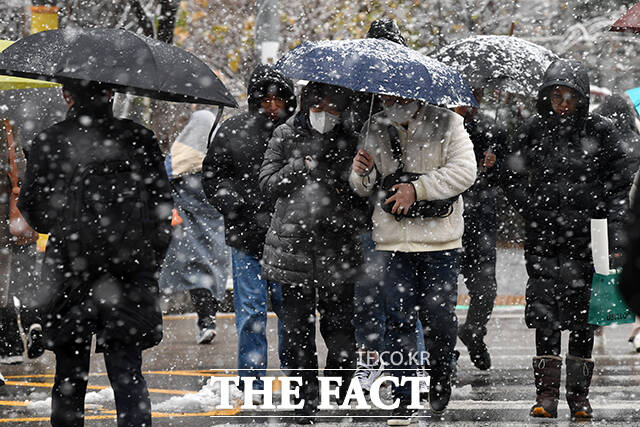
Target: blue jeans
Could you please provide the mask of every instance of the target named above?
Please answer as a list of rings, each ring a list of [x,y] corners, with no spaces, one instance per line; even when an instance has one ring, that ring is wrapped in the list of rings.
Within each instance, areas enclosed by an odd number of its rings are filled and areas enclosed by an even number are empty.
[[[385,299],[387,310],[387,324],[385,338],[386,356],[384,360],[391,369],[401,369],[389,371],[396,377],[415,376],[417,360],[410,355],[417,354],[415,334],[418,319],[422,323],[431,377],[436,378],[446,378],[451,375],[453,356],[457,335],[457,317],[455,311],[457,299],[457,280],[459,272],[460,255],[457,250],[445,251],[405,253],[401,252],[390,253],[384,285]],[[410,387],[406,385],[394,389],[394,395],[398,397],[410,395]]]
[[[364,255],[363,272],[354,285],[354,316],[353,320],[356,342],[359,348],[380,353],[384,350],[384,337],[386,321],[383,287],[384,271],[386,256],[384,252],[375,251],[375,245],[371,237],[371,232],[361,234],[361,238]]]
[[[386,266],[391,252],[375,251],[375,244],[372,239],[371,232],[367,232],[360,235],[364,254],[364,260],[363,273],[355,283],[354,290],[354,315],[353,324],[355,328],[355,337],[358,348],[382,354],[385,348],[384,340],[387,317],[383,288]],[[416,330],[418,351],[425,352],[425,347],[422,326],[418,319]]]
[[[247,376],[261,377],[265,376],[268,358],[267,354],[268,348],[266,336],[267,314],[267,303],[270,292],[272,307],[278,317],[278,350],[281,368],[286,367],[285,354],[283,347],[281,314],[282,302],[282,290],[280,284],[266,281],[262,277],[260,259],[232,247],[232,269],[234,292],[234,308],[236,316],[236,325],[238,336],[238,373],[240,377]],[[253,383],[255,389],[263,389],[263,383],[261,379]]]

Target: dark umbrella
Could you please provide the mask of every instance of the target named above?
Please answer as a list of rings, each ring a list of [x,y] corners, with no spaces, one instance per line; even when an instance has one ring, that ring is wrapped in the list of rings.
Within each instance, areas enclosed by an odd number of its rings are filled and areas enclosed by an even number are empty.
[[[286,54],[276,63],[275,68],[290,78],[307,80],[345,87],[354,91],[390,95],[411,99],[417,99],[433,104],[451,107],[465,105],[475,106],[476,102],[468,86],[457,71],[439,61],[425,56],[411,49],[387,40],[377,39],[359,39],[353,40],[306,42]]]
[[[522,39],[510,36],[475,36],[456,41],[442,48],[434,57],[458,70],[472,87],[499,89],[506,92],[528,96],[536,95],[546,69],[558,57],[548,49]]]
[[[169,101],[208,104],[237,107],[237,103],[224,85],[206,64],[184,49],[142,36],[123,29],[99,28],[67,28],[37,33],[17,41],[0,53],[0,73],[22,77],[41,79],[63,83],[70,81],[87,81],[104,83],[119,91]]]
[[[634,6],[626,13],[614,23],[610,29],[612,31],[624,32],[626,31],[636,33],[640,33],[640,2]]]

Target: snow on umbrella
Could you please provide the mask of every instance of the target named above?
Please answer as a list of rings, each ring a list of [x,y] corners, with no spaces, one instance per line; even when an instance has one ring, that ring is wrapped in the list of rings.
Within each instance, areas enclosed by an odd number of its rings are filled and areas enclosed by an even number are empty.
[[[474,36],[453,42],[440,50],[435,57],[439,60],[457,69],[472,87],[501,89],[507,92],[527,96],[532,96],[536,95],[546,69],[558,57],[548,49],[522,39],[510,36]]]
[[[195,56],[181,48],[135,34],[123,29],[97,28],[68,28],[37,33],[17,41],[0,53],[0,74],[60,82],[73,81],[87,81],[104,83],[116,90],[168,101],[208,104],[237,107],[237,103],[224,85],[208,66]]]
[[[432,104],[449,106],[476,105],[475,100],[469,88],[457,71],[435,59],[427,57],[411,49],[389,41],[380,39],[356,39],[333,41],[306,42],[287,53],[276,63],[275,68],[290,78],[319,82],[344,87],[356,91],[397,96],[404,98],[421,100]]]
[[[58,87],[58,85],[54,83],[44,82],[39,80],[25,79],[25,78],[6,76],[0,75],[0,90],[16,90],[21,89],[44,88]],[[0,40],[0,50],[1,52],[15,42],[6,40]]]
[[[620,32],[624,32],[626,31],[636,33],[640,33],[640,3],[638,3],[634,6],[626,13],[614,23],[610,29],[610,31]]]

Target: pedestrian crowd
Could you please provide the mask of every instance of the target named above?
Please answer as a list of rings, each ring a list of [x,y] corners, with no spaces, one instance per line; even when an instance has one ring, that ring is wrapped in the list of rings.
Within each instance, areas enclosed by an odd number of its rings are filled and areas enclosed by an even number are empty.
[[[151,403],[142,370],[142,352],[162,340],[161,292],[189,291],[197,315],[198,345],[215,342],[217,312],[225,294],[227,271],[232,271],[234,316],[238,336],[237,367],[239,377],[258,377],[258,381],[239,383],[261,391],[267,366],[267,310],[276,312],[279,362],[283,373],[302,378],[297,399],[305,404],[294,412],[299,423],[312,423],[320,405],[315,319],[327,348],[324,375],[342,378],[337,400],[341,404],[354,377],[366,392],[383,373],[398,377],[430,375],[430,386],[422,390],[433,414],[442,414],[449,404],[460,354],[454,348],[459,337],[476,369],[487,370],[493,365],[485,340],[497,293],[496,262],[499,194],[503,194],[524,221],[524,248],[527,272],[525,322],[535,333],[536,353],[532,360],[536,398],[531,417],[557,418],[563,360],[566,374],[566,399],[573,419],[584,420],[594,417],[588,396],[594,369],[594,327],[588,321],[592,275],[590,218],[607,218],[612,267],[622,266],[632,183],[640,164],[639,118],[626,95],[612,95],[592,113],[587,68],[576,60],[556,59],[545,71],[533,114],[511,131],[482,108],[489,88],[471,87],[478,105],[452,109],[400,96],[366,94],[319,82],[294,82],[272,66],[256,66],[247,83],[247,109],[227,119],[209,135],[216,116],[208,110],[195,111],[164,157],[153,132],[132,121],[113,117],[111,88],[100,84],[64,84],[64,97],[70,107],[65,120],[39,133],[28,150],[17,149],[9,125],[1,132],[0,157],[3,170],[19,169],[20,186],[0,176],[0,363],[21,363],[23,347],[12,297],[18,296],[20,323],[27,338],[28,357],[36,358],[49,349],[56,355],[51,421],[54,426],[83,426],[92,336],[96,334],[96,350],[102,352],[115,397],[119,426],[151,426]],[[390,391],[399,404],[388,417],[389,425],[407,425],[415,419],[410,384],[396,384]],[[383,19],[374,22],[366,36],[407,46],[394,21]],[[464,324],[457,324],[458,276],[462,275],[471,299]],[[18,210],[29,230],[9,231],[9,209]],[[49,235],[43,262],[36,255],[34,230]],[[561,356],[561,331],[569,330],[568,354]],[[630,337],[640,352],[640,329]]]

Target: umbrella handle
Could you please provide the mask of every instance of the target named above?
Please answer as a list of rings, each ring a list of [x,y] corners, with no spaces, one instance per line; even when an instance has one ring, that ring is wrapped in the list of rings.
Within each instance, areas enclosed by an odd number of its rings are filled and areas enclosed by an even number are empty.
[[[365,146],[367,142],[369,135],[371,121],[374,103],[375,98],[375,94],[372,94],[371,98],[370,107],[367,124],[367,129],[365,139]]]
[[[207,149],[210,147],[211,141],[215,130],[217,126],[221,119],[223,113],[224,107],[225,106],[219,106],[217,112],[216,117],[210,131],[207,142]]]

